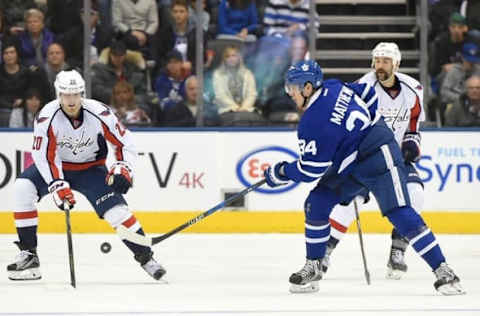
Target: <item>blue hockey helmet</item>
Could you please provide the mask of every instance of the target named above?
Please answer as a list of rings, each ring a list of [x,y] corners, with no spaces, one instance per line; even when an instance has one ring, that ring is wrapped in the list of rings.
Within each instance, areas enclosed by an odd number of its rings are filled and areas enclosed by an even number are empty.
[[[310,82],[315,90],[316,89],[320,88],[323,82],[323,72],[319,65],[315,61],[311,60],[305,60],[298,62],[290,67],[286,74],[285,81],[285,89],[288,94],[289,92],[289,86],[299,86],[302,90],[306,83]]]

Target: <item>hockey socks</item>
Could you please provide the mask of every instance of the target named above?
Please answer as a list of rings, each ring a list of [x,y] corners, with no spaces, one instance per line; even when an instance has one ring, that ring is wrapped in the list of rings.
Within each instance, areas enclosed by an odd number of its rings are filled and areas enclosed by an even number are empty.
[[[305,223],[305,231],[306,245],[307,259],[319,259],[324,257],[326,249],[326,244],[330,237],[330,223],[327,221],[315,221],[307,219]]]
[[[388,212],[387,217],[401,236],[405,236],[410,242],[412,246],[417,252],[428,264],[435,271],[445,259],[435,237],[423,220],[411,207],[405,206],[406,207],[397,208]]]
[[[21,250],[25,250],[37,248],[37,233],[38,217],[38,213],[36,209],[32,211],[20,211],[22,212],[14,211],[14,218],[17,231],[19,238]]]

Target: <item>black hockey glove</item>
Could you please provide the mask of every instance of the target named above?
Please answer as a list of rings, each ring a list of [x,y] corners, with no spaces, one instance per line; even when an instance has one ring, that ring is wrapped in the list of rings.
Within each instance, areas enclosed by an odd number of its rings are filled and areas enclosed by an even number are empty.
[[[419,133],[413,132],[410,132],[406,133],[402,142],[402,146],[401,147],[403,156],[406,163],[408,163],[417,162],[420,158],[420,145],[421,137]]]
[[[107,185],[111,186],[114,191],[118,193],[123,194],[127,193],[132,186],[133,182],[132,170],[127,162],[122,161],[118,161],[113,164],[111,168],[106,177],[106,181]]]

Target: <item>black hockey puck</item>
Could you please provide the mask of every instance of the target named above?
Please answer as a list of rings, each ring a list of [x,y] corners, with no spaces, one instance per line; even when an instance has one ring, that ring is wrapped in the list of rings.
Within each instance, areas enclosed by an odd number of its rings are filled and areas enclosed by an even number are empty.
[[[103,253],[107,253],[110,252],[111,248],[112,248],[110,243],[106,242],[104,242],[102,243],[100,248]]]

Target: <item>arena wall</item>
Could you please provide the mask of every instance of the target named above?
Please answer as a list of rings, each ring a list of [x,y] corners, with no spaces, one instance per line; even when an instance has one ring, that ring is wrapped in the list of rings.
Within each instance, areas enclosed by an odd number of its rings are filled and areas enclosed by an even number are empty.
[[[181,224],[190,218],[216,205],[224,198],[261,179],[263,169],[277,160],[295,160],[297,148],[295,131],[284,129],[258,129],[248,130],[236,129],[232,130],[161,130],[133,131],[139,153],[134,176],[134,188],[126,195],[126,199],[147,232],[165,232]],[[416,164],[420,175],[425,182],[425,199],[424,216],[435,232],[448,233],[480,233],[480,204],[478,200],[480,192],[480,145],[478,141],[480,131],[425,131],[422,135],[422,159]],[[242,204],[217,213],[186,230],[192,232],[303,232],[303,201],[313,184],[292,185],[275,190],[263,186],[260,191],[248,194]],[[32,131],[1,131],[0,139],[0,233],[14,233],[12,190],[15,177],[31,163]],[[99,220],[86,199],[77,194],[78,203],[72,214],[73,232],[113,232],[104,221]],[[48,195],[38,205],[40,220],[39,232],[62,232],[65,228],[63,212],[57,210]],[[388,232],[392,226],[377,212],[377,203],[373,200],[362,207],[361,218],[364,231],[373,233]]]

